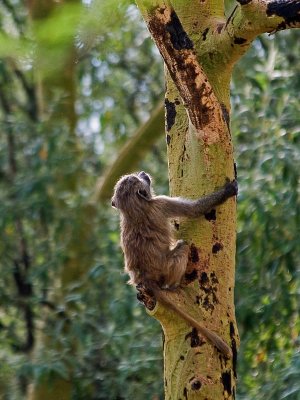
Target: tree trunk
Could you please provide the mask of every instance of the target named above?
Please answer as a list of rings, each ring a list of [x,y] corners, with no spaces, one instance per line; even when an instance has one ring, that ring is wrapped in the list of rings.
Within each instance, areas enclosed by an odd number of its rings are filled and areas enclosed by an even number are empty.
[[[227,361],[210,343],[203,343],[203,339],[187,325],[174,336],[174,325],[169,336],[168,321],[161,320],[165,331],[165,349],[166,399],[179,398],[184,395],[190,399],[211,399],[234,398],[236,374],[236,361],[238,338],[235,318],[234,303],[235,242],[236,232],[236,207],[234,199],[231,199],[206,216],[196,221],[175,221],[179,237],[189,241],[191,245],[191,253],[186,298],[180,300],[185,304],[186,312],[192,312],[204,326],[218,333],[232,348],[233,358]],[[214,141],[205,140],[188,121],[185,110],[177,90],[170,76],[166,74],[167,85],[166,100],[166,119],[170,120],[170,108],[175,107],[175,119],[167,134],[170,185],[171,195],[193,198],[209,193],[222,186],[227,178],[234,179],[233,150],[226,122],[221,120],[218,130],[224,134]]]
[[[282,29],[299,26],[299,17],[294,7],[299,7],[298,1],[287,1],[284,8],[281,1],[249,0],[239,2],[227,19],[224,16],[224,1],[218,0],[194,1],[166,1],[138,0],[137,2],[151,34],[165,62],[166,68],[166,95],[165,100],[170,189],[171,195],[193,198],[209,193],[224,185],[226,179],[232,180],[236,174],[230,130],[230,82],[233,65],[246,51],[255,37],[261,32],[272,32]],[[175,298],[181,307],[198,319],[201,324],[217,333],[231,346],[233,357],[228,360],[194,330],[159,304],[150,314],[159,320],[162,325],[165,337],[164,348],[165,398],[171,400],[177,399],[202,400],[234,399],[236,387],[236,363],[239,340],[235,318],[234,299],[236,229],[236,205],[234,199],[230,199],[197,221],[175,221],[178,237],[189,241],[191,250],[184,294]]]
[[[82,151],[78,145],[75,133],[77,118],[75,110],[76,90],[76,50],[74,44],[74,38],[71,34],[63,43],[63,53],[57,53],[62,50],[60,42],[55,47],[44,38],[40,31],[51,18],[55,18],[56,13],[68,11],[67,6],[72,7],[68,10],[78,17],[81,4],[78,0],[67,0],[60,2],[45,0],[41,1],[31,0],[28,4],[33,26],[37,45],[36,63],[35,68],[37,79],[40,118],[52,121],[60,121],[68,127],[68,131],[73,140],[70,140],[70,151],[79,155]],[[73,228],[70,238],[66,244],[66,256],[57,277],[55,293],[49,302],[52,306],[47,308],[53,308],[56,312],[56,304],[64,304],[66,295],[70,293],[70,287],[74,282],[78,282],[91,264],[93,257],[90,238],[93,234],[93,219],[97,208],[90,202],[77,208],[77,226]],[[56,373],[48,380],[44,379],[33,383],[29,388],[27,400],[49,400],[51,399],[70,400],[72,395],[72,376],[73,372],[71,362],[64,376]],[[61,341],[59,336],[56,340],[48,336],[47,323],[47,312],[44,316],[45,326],[38,338],[38,342],[32,358],[40,357],[39,352],[45,348],[51,348],[55,351],[61,351]],[[59,173],[56,180],[57,186],[75,194],[78,190],[80,179],[79,172],[74,172],[67,181]],[[61,97],[54,111],[48,107],[53,104],[58,93]],[[56,199],[56,208],[62,208],[67,207],[63,200]],[[66,320],[72,306],[69,304],[66,310]],[[64,327],[65,332],[70,328],[67,321]],[[52,57],[55,61],[54,66],[48,62]],[[77,342],[72,343],[74,353],[76,350]],[[76,26],[74,19],[74,36]],[[61,241],[66,240],[63,234]]]

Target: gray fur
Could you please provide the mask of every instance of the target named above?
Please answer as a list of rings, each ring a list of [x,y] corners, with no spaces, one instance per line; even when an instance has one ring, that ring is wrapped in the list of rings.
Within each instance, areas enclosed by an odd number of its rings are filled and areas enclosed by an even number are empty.
[[[237,181],[227,183],[222,189],[193,201],[182,198],[173,198],[166,196],[155,196],[151,187],[151,177],[143,171],[139,173],[123,176],[116,184],[112,201],[113,206],[119,209],[121,213],[121,243],[125,257],[125,271],[130,275],[130,284],[137,285],[142,282],[153,281],[163,288],[173,288],[179,285],[186,269],[189,251],[189,245],[181,240],[175,242],[173,231],[169,219],[175,217],[185,217],[196,218],[206,213],[229,198],[237,193]]]
[[[112,206],[120,210],[121,218],[121,244],[125,258],[125,271],[130,275],[130,284],[135,285],[143,284],[147,288],[151,288],[157,298],[180,315],[215,345],[227,357],[231,356],[231,349],[218,335],[202,326],[190,316],[186,314],[174,304],[170,300],[161,289],[173,289],[179,286],[187,268],[189,252],[189,246],[184,240],[175,241],[173,231],[169,219],[175,217],[185,217],[196,218],[208,212],[214,207],[222,203],[227,199],[237,194],[237,181],[227,182],[224,187],[213,193],[195,200],[191,200],[180,198],[173,198],[166,196],[155,196],[151,186],[151,177],[143,171],[138,173],[123,176],[116,184],[112,201]]]

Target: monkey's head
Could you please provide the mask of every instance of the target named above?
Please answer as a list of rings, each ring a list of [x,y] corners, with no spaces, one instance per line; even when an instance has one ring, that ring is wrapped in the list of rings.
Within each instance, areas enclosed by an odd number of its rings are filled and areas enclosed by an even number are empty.
[[[149,202],[152,198],[151,181],[151,177],[143,171],[141,172],[123,176],[119,180],[115,186],[114,190],[114,194],[111,201],[112,206],[123,211],[128,211],[132,208],[137,209],[144,206],[145,202]]]

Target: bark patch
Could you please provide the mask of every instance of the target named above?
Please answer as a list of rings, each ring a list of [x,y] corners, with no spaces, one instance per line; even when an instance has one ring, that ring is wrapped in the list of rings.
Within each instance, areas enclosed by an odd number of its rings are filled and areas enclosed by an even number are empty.
[[[212,272],[211,274],[210,272],[210,277],[213,284],[218,284],[219,282],[215,273],[216,272]]]
[[[216,254],[223,249],[223,245],[221,243],[217,242],[212,246],[212,253],[215,254]]]
[[[179,19],[176,13],[172,11],[168,22],[164,23],[155,12],[148,24],[149,30],[156,42],[160,41],[159,47],[168,68],[171,76],[174,81],[178,81],[179,76],[179,90],[185,103],[189,104],[188,111],[192,124],[198,129],[204,129],[206,125],[211,122],[215,112],[215,108],[207,99],[211,98],[213,91],[209,83],[207,82],[201,84],[197,83],[198,73],[198,65],[195,56],[193,43],[183,28]]]
[[[237,165],[234,161],[234,174],[236,181],[237,179]]]
[[[266,14],[269,16],[276,15],[283,18],[284,19],[286,24],[290,26],[291,25],[296,24],[300,22],[300,5],[299,1],[295,2],[290,2],[279,0],[275,1],[273,1],[268,4]],[[283,30],[284,28],[283,23],[281,23],[280,26]]]
[[[194,379],[191,383],[191,389],[194,391],[200,390],[201,386],[202,386],[201,382],[197,379]]]
[[[166,125],[167,131],[170,131],[175,122],[176,114],[176,108],[175,103],[171,102],[167,99],[165,99],[166,118]]]
[[[247,42],[247,39],[240,37],[234,37],[234,43],[240,45],[241,45]]]
[[[193,328],[191,332],[186,335],[185,338],[186,339],[190,338],[191,340],[190,346],[193,348],[196,347],[203,345],[205,343],[204,340],[200,339],[198,332],[196,328]]]
[[[193,43],[183,28],[179,19],[174,10],[171,14],[171,20],[166,25],[166,30],[170,35],[170,39],[173,46],[176,50],[191,49],[194,47]]]
[[[208,276],[206,272],[202,272],[202,273],[199,280],[200,291],[201,289],[202,293],[199,297],[199,302],[206,311],[213,311],[215,307],[215,304],[219,303],[218,299],[216,294],[218,289],[218,280],[215,274]]]
[[[233,365],[233,369],[234,377],[237,378],[237,348],[235,336],[235,331],[233,322],[230,322],[230,331],[231,345],[233,357],[232,360]]]
[[[244,5],[249,3],[253,0],[236,0],[242,5]]]
[[[198,263],[200,259],[197,247],[196,247],[193,243],[190,248],[190,258],[192,263]]]
[[[209,28],[207,28],[203,31],[202,36],[202,40],[205,41],[207,37],[208,31],[209,33]]]
[[[225,104],[221,103],[221,107],[223,118],[226,123],[228,130],[230,130],[230,115],[227,108],[226,108]]]
[[[218,24],[217,28],[217,32],[220,34],[221,33],[223,28],[225,24],[223,23],[219,24]]]
[[[202,272],[201,275],[200,279],[199,283],[200,281],[200,286],[202,286],[206,285],[209,281],[209,280],[208,276],[206,272]]]
[[[224,391],[226,391],[230,396],[232,393],[232,388],[231,375],[230,371],[225,371],[227,372],[222,373],[222,377],[221,378],[224,389]]]
[[[192,272],[188,273],[185,274],[185,278],[187,282],[186,282],[187,284],[190,283],[196,279],[197,279],[197,271],[195,268]]]
[[[187,388],[184,388],[183,393],[183,394],[186,400],[187,398],[188,400],[187,392]]]

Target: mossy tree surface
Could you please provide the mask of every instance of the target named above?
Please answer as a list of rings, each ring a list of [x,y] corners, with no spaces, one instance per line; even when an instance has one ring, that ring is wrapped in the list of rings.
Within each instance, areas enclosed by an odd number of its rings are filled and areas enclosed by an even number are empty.
[[[171,195],[193,198],[209,193],[222,186],[227,179],[233,180],[235,173],[232,142],[230,131],[230,83],[233,66],[247,50],[257,35],[266,32],[272,33],[283,29],[300,27],[299,1],[290,1],[240,0],[229,16],[225,16],[224,2],[219,0],[189,1],[138,1],[136,1],[166,65],[166,138],[168,149],[169,174]],[[231,199],[197,221],[175,221],[175,226],[178,230],[178,237],[188,240],[191,248],[189,268],[184,295],[172,295],[172,299],[207,327],[216,332],[231,346],[233,355],[232,359],[227,359],[193,329],[178,319],[170,312],[159,305],[150,313],[162,323],[165,336],[164,352],[165,366],[165,399],[204,399],[208,400],[231,399],[235,398],[237,349],[239,341],[235,318],[234,303],[236,214],[235,200]]]

